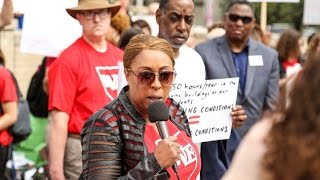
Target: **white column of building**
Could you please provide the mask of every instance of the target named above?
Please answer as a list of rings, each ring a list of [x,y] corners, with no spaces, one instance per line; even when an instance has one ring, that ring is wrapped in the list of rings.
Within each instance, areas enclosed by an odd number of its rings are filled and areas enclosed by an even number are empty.
[[[139,6],[137,7],[142,6],[143,6],[144,2],[144,0],[136,0],[136,6]]]

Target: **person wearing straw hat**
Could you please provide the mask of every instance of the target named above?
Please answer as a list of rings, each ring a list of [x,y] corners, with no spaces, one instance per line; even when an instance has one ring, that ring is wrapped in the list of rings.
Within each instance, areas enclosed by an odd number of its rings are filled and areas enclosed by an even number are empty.
[[[111,17],[119,11],[120,7],[120,2],[113,0],[79,0],[77,7],[70,8],[66,9],[69,15],[78,21],[82,27],[82,36],[66,49],[62,53],[50,67],[48,71],[49,93],[49,102],[48,107],[50,112],[49,135],[48,141],[49,145],[49,172],[51,179],[78,179],[82,171],[82,151],[80,137],[80,132],[87,118],[97,110],[115,98],[117,94],[118,76],[118,68],[117,64],[122,61],[123,55],[123,51],[113,45],[105,40],[105,36],[110,26]]]

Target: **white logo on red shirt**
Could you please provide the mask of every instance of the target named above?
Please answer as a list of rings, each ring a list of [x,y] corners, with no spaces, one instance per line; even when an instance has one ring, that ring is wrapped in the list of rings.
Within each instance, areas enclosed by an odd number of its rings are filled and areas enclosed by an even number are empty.
[[[185,167],[186,166],[187,166],[197,160],[196,152],[195,151],[193,147],[188,143],[188,144],[182,147],[182,145],[180,148],[182,152],[180,155],[180,157],[181,157],[179,161],[177,161],[177,164],[179,167],[181,160]]]
[[[118,66],[97,66],[96,69],[96,71],[101,82],[105,92],[109,99],[113,100],[117,90],[118,86]]]
[[[177,165],[179,166],[182,160],[182,163],[185,167],[197,160],[197,155],[195,150],[189,142],[187,140],[187,144],[186,144],[182,146],[181,144],[180,148],[181,152],[180,156],[180,160],[177,161]],[[156,146],[161,140],[163,139],[159,139],[155,141]],[[180,133],[180,131],[176,131],[178,132],[173,135],[174,136],[178,136]]]

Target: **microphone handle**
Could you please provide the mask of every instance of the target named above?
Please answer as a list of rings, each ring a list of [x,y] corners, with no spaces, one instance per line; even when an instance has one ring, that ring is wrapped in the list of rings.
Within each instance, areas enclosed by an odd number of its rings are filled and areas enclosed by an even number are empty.
[[[169,135],[168,127],[167,126],[166,121],[157,121],[156,124],[157,128],[162,139],[164,139],[168,137]],[[174,171],[177,175],[178,177],[178,168],[176,162],[172,167]]]
[[[176,163],[172,166],[172,167],[175,173],[178,174],[178,167]]]
[[[156,124],[158,130],[161,138],[164,139],[168,137],[169,137],[169,133],[166,121],[157,121]]]

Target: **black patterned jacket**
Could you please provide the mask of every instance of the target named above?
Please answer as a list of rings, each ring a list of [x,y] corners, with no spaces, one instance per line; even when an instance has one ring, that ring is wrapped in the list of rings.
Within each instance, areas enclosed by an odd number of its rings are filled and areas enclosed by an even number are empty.
[[[130,179],[134,180],[157,179],[169,179],[167,171],[163,170],[156,160],[153,153],[149,154],[146,146],[144,142],[145,119],[135,110],[126,95],[126,91],[128,90],[128,86],[122,89],[122,90],[117,99],[114,100],[109,104],[92,115],[85,124],[81,132],[82,152],[83,170],[80,179]],[[173,99],[168,99],[166,102],[169,108],[170,121],[180,129],[186,132],[187,135],[190,136],[190,131],[187,118],[182,108]]]

